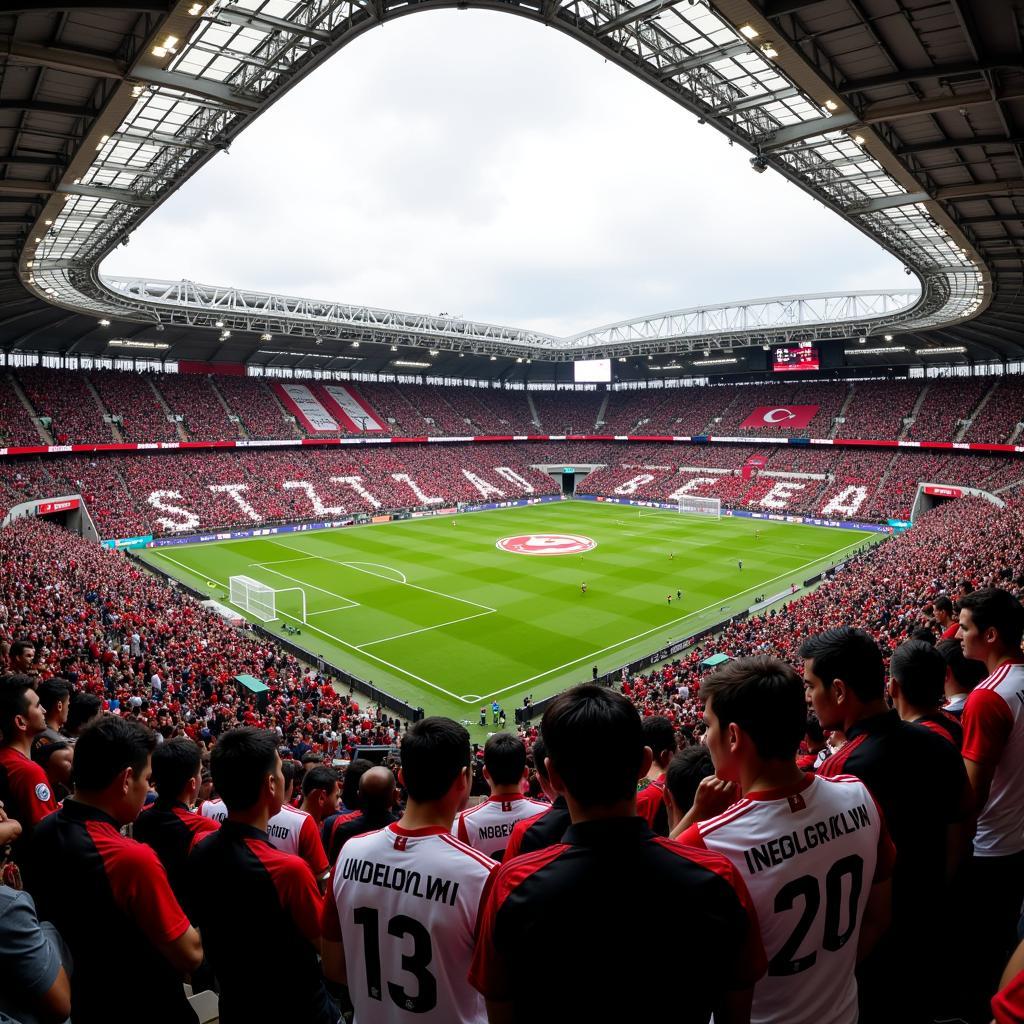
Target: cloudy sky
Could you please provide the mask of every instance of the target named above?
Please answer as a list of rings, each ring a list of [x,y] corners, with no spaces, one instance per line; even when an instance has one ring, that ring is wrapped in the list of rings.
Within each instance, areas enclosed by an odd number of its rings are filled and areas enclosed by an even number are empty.
[[[516,17],[481,11],[440,11],[403,18],[365,34],[286,96],[167,202],[103,266],[104,273],[191,280],[421,312],[455,314],[562,334],[652,312],[774,295],[908,285],[899,263],[774,172],[757,175],[748,166],[748,154],[633,77],[561,34]]]

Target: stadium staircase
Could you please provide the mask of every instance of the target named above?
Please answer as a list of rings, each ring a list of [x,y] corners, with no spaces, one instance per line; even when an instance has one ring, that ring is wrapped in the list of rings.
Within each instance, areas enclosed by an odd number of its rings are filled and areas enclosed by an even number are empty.
[[[39,416],[19,383],[13,374],[7,374],[7,379],[19,401],[26,410],[37,432],[42,443],[46,445],[51,445],[55,443],[53,438],[42,424]]]
[[[209,376],[207,380],[209,386],[217,400],[224,410],[226,416],[230,422],[234,422],[242,438],[247,439],[251,437],[240,416],[232,410],[223,394],[217,386],[214,376]],[[236,421],[232,421],[232,417],[236,417]]]
[[[953,438],[953,442],[960,442],[979,416],[989,401],[1000,382],[999,378],[994,378],[991,384],[975,408],[963,422]]]
[[[526,391],[525,393],[531,421],[540,433],[542,429],[537,410],[535,406],[530,392]]]
[[[168,418],[175,415],[167,403],[164,397],[158,388],[155,381],[151,375],[144,375],[155,397],[158,404]],[[191,440],[189,435],[182,420],[174,420],[175,430],[180,440],[185,441]]]
[[[603,400],[597,413],[594,425],[595,432],[600,433],[605,421],[605,417],[612,391],[608,390],[604,394]]]
[[[926,384],[921,390],[909,414],[904,418],[910,421],[904,424],[903,428],[899,435],[900,440],[907,438],[908,433],[921,409],[929,390],[929,385]]]
[[[839,410],[833,419],[831,428],[828,437],[834,439],[837,435],[842,421],[845,417],[847,410],[853,399],[854,393],[854,386],[852,382],[847,385],[847,393]]]
[[[280,410],[282,421],[286,426],[290,426],[293,437],[300,437],[304,436],[304,432],[298,423],[292,415],[284,406],[280,400],[274,389],[264,382],[260,382],[260,386],[263,392]]]
[[[1024,432],[1024,421],[1018,422],[1014,430],[1008,439],[1006,443],[1016,444],[1022,432]]]
[[[105,417],[110,415],[95,385],[88,375],[83,373],[81,376],[86,386],[92,395],[100,411],[101,416]],[[118,425],[112,421],[106,421],[110,428],[112,437],[114,441],[119,443],[124,441],[124,437]]]

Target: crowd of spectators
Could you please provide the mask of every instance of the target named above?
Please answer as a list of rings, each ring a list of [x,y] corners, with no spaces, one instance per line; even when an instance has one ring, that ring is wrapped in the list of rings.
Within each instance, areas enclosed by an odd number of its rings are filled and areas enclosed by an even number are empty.
[[[214,388],[211,377],[191,374],[187,375],[166,374],[154,380],[169,409],[183,417],[182,421],[189,438],[196,440],[237,440],[243,436],[236,422],[231,421]]]
[[[0,445],[36,445],[41,443],[40,436],[28,412],[19,399],[9,378],[4,377],[0,382]]]
[[[1006,376],[996,382],[988,399],[978,415],[973,420],[963,438],[964,442],[985,443],[1008,443],[1016,435],[1019,425],[1024,419],[1024,376]]]
[[[107,411],[112,415],[120,417],[118,425],[123,438],[126,442],[142,443],[154,441],[176,441],[180,439],[174,422],[168,419],[168,414],[160,403],[154,390],[154,383],[158,378],[154,375],[107,370],[89,372],[89,378],[99,394]]]
[[[29,499],[82,494],[102,537],[122,537],[215,527],[235,527],[454,503],[509,499],[558,493],[561,483],[533,466],[575,464],[602,466],[578,482],[577,493],[674,502],[684,495],[719,497],[724,507],[882,521],[908,518],[920,482],[972,486],[1011,495],[1024,482],[1024,463],[1013,457],[911,450],[830,448],[818,449],[791,446],[632,444],[608,442],[540,442],[527,444],[423,445],[192,451],[26,458],[0,463],[0,510]],[[743,478],[743,467],[753,460],[749,479]]]
[[[920,440],[956,439],[963,425],[993,385],[992,378],[968,378],[938,379],[930,381],[923,400],[906,435],[909,439]]]
[[[111,442],[114,438],[110,424],[104,421],[102,408],[86,382],[84,375],[73,371],[36,368],[20,368],[17,372],[17,380],[38,414],[52,419],[49,430],[55,444],[67,444],[97,442]]]
[[[838,426],[834,436],[841,438],[874,439],[898,439],[903,436],[905,428],[904,420],[910,416],[925,384],[922,380],[869,380],[854,383],[852,395],[843,415],[844,422]]]
[[[476,762],[464,727],[435,717],[413,726],[363,702],[247,627],[236,629],[129,560],[38,519],[23,519],[0,531],[0,663],[13,674],[0,677],[0,812],[2,1009],[45,1021],[129,1019],[143,1008],[153,1021],[193,1021],[181,980],[216,989],[224,1021],[291,1014],[314,1024],[337,1024],[346,1006],[368,1020],[386,997],[405,1012],[438,1010],[452,1024],[565,1019],[575,1009],[591,1020],[622,1019],[640,1006],[643,1017],[746,1024],[753,1018],[774,1024],[829,1019],[841,1024],[862,1020],[925,1024],[950,1011],[972,1024],[988,1024],[990,997],[998,1024],[1020,1020],[1020,968],[1003,933],[1021,911],[1019,871],[985,900],[971,900],[986,878],[965,848],[990,799],[976,771],[989,765],[965,737],[977,734],[971,696],[963,709],[964,753],[935,699],[935,727],[910,726],[911,665],[934,658],[937,636],[957,633],[953,595],[976,655],[1019,672],[1020,638],[1000,649],[1004,619],[991,628],[970,617],[972,595],[993,593],[1024,630],[1024,506],[963,497],[923,515],[913,529],[832,568],[818,588],[761,614],[737,619],[656,669],[622,677],[617,690],[577,686],[513,736],[498,733]],[[595,950],[629,935],[654,935],[667,905],[685,907],[688,929],[643,957],[635,971],[551,992],[540,1011],[528,964],[558,962],[576,979],[595,964]],[[825,894],[825,934],[799,950],[784,940],[777,882],[792,877],[789,888]],[[861,695],[858,661],[825,673],[829,644],[877,658],[871,695]],[[975,938],[954,973],[922,951],[966,934]],[[402,775],[351,759],[366,744],[400,749]],[[855,879],[841,942],[833,899],[837,863]],[[737,820],[775,799],[781,816],[763,836]],[[270,934],[278,941],[270,985],[258,984],[253,967]],[[851,800],[829,831],[815,800]],[[825,721],[841,690],[861,718]],[[1019,722],[999,755],[1020,771]],[[888,735],[884,778],[865,752]],[[988,781],[1002,801],[1022,801],[998,773]],[[703,663],[710,654],[729,656],[732,667],[710,677]],[[883,668],[898,649],[908,656],[885,672],[895,711],[884,703]],[[491,799],[463,813],[478,778]],[[377,979],[411,972],[417,992]],[[1019,867],[1022,851],[999,852],[999,869]],[[241,673],[267,684],[262,696],[238,684]],[[915,966],[914,974],[892,978],[895,955]],[[724,846],[730,822],[743,847],[732,857]],[[789,875],[758,877],[800,854]],[[321,834],[298,840],[310,817]],[[384,937],[363,944],[382,916]],[[628,884],[607,885],[614,869]],[[329,765],[349,761],[344,778]],[[121,970],[106,970],[114,950]]]
[[[843,382],[782,382],[611,391],[520,391],[451,386],[357,382],[344,385],[362,398],[390,434],[401,436],[462,436],[468,434],[600,434],[836,437],[952,441],[991,389],[991,394],[964,436],[967,441],[1005,442],[1016,431],[1023,391],[1019,378],[968,377],[948,379]],[[233,440],[243,435],[217,399],[217,390],[252,439],[286,439],[306,434],[272,391],[273,380],[231,375],[163,374],[98,371],[89,374],[107,412],[124,416],[122,431],[129,441],[175,440],[178,435],[149,383],[154,384],[173,413],[182,414],[185,431],[191,440]],[[112,431],[81,373],[24,367],[16,374],[37,413],[53,417],[55,433],[73,443],[109,442]],[[810,404],[819,407],[807,427],[740,426],[756,408]],[[9,396],[5,427],[27,443],[35,440],[27,414],[14,397]],[[348,436],[362,431],[341,425],[337,431],[316,436]],[[923,390],[925,395],[913,425],[906,425]],[[318,392],[321,382],[298,380]]]
[[[256,378],[228,375],[216,377],[214,384],[224,398],[233,414],[238,416],[248,436],[254,439],[294,439],[303,435],[291,416],[283,408],[267,382]]]

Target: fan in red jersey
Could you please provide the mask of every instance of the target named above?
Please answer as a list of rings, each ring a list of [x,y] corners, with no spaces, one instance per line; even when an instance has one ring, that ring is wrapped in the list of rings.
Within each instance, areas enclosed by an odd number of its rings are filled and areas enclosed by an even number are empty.
[[[960,630],[965,657],[984,662],[990,675],[970,693],[963,708],[963,758],[975,793],[977,820],[969,882],[969,905],[974,915],[970,932],[973,954],[977,958],[978,998],[991,994],[996,976],[1016,938],[1016,926],[1024,894],[1024,662],[1020,646],[1024,633],[1024,608],[1014,596],[1002,589],[984,589],[966,595],[960,602]]]
[[[333,890],[323,902],[324,971],[331,980],[347,985],[359,1024],[384,1024],[409,1018],[428,1024],[487,1024],[483,999],[466,981],[476,935],[481,898],[496,863],[450,835],[455,813],[469,794],[471,756],[468,731],[449,719],[431,717],[414,724],[403,736],[401,780],[409,796],[401,819],[376,832],[348,839],[335,866]]]
[[[490,788],[490,795],[487,801],[462,811],[455,820],[452,831],[460,840],[497,861],[501,861],[515,825],[522,820],[546,811],[548,806],[522,795],[521,786],[527,774],[525,744],[518,736],[503,731],[490,736],[484,747],[484,775]]]
[[[58,808],[44,769],[31,760],[32,740],[46,729],[44,710],[33,687],[34,678],[23,675],[0,676],[0,732],[3,738],[0,748],[0,795],[6,814],[20,823],[23,831],[19,840],[14,844],[16,859],[26,849],[33,830],[44,817]]]
[[[668,815],[665,800],[665,777],[668,766],[676,752],[677,744],[675,729],[670,720],[664,716],[652,715],[644,718],[642,722],[646,747],[650,747],[653,757],[651,769],[640,783],[637,796],[637,812],[658,835],[668,836]]]
[[[827,780],[802,772],[795,759],[806,725],[806,708],[801,677],[781,661],[762,656],[733,660],[708,678],[700,688],[706,700],[707,746],[717,774],[701,783],[679,842],[724,854],[745,880],[753,899],[769,964],[767,974],[754,989],[751,1021],[757,1024],[856,1024],[859,1017],[855,968],[858,958],[871,948],[888,925],[891,896],[890,875],[896,854],[881,814],[865,784],[850,775]],[[741,798],[718,813],[736,794]]]

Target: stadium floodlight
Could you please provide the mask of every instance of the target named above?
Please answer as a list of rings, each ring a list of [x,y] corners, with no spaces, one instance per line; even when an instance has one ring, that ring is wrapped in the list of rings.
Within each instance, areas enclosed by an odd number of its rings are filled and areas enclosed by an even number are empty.
[[[838,109],[838,105],[835,100],[831,99],[827,99],[824,105],[826,109],[830,112],[834,112]]]
[[[767,157],[762,154],[759,154],[749,160],[750,165],[755,172],[760,174],[765,172],[769,167]]]
[[[751,25],[747,24],[740,27],[739,31],[749,40],[756,38],[760,33]]]
[[[105,327],[110,326],[111,322],[109,319],[104,318],[99,320],[99,325]]]
[[[391,350],[392,352],[396,352],[399,350],[398,349],[397,345],[391,345]]]
[[[273,336],[268,333],[263,333],[260,337],[260,342],[269,342],[273,340]]]
[[[213,325],[217,328],[224,328],[225,324],[223,320],[217,319]]]
[[[766,41],[761,47],[761,52],[766,58],[771,59],[778,57],[778,52],[772,41]]]

